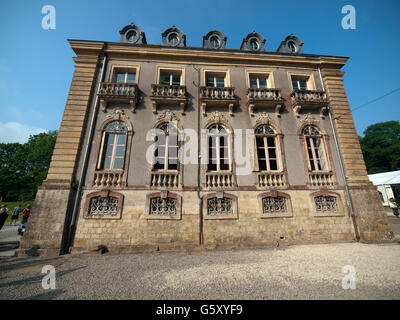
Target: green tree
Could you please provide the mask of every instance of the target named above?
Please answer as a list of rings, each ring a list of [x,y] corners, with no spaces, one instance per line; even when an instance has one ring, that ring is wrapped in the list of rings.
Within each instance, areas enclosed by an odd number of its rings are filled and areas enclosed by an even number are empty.
[[[369,126],[364,132],[364,137],[360,137],[360,142],[367,169],[369,174],[400,170],[400,121],[387,121],[389,122],[377,123]]]
[[[15,143],[4,143],[0,144],[0,196],[3,200],[12,201],[34,199],[38,187],[46,177],[57,135],[57,131],[50,131],[47,133],[41,133],[30,137],[27,143],[23,144]]]

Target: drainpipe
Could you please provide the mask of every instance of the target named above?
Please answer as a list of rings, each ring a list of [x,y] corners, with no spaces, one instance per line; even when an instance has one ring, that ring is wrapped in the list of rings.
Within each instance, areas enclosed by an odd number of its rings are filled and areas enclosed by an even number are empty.
[[[193,65],[194,70],[198,71],[197,72],[197,86],[194,82],[194,84],[197,88],[198,113],[198,129],[197,133],[198,139],[198,154],[197,159],[200,163],[198,163],[197,170],[197,190],[197,194],[199,201],[199,244],[203,246],[203,218],[202,205],[202,201],[200,193],[201,181],[200,177],[201,173],[201,159],[200,157],[201,153],[200,147],[201,143],[201,132],[200,120],[201,116],[200,99],[200,69],[198,69]]]
[[[341,151],[339,145],[336,132],[336,129],[333,122],[332,115],[330,107],[330,102],[328,102],[327,110],[328,112],[330,123],[332,130],[335,144],[339,160],[340,167],[342,175],[344,181],[345,189],[347,200],[349,206],[350,212],[354,227],[357,240],[361,239],[360,238],[357,227],[354,214],[354,210],[348,186],[347,178],[345,172],[343,159]],[[324,83],[321,73],[320,66],[318,66],[318,70],[320,79],[322,85],[323,91],[327,94]]]
[[[107,61],[107,57],[103,50],[104,55],[100,77],[96,93],[94,108],[92,114],[90,126],[89,134],[86,147],[81,171],[77,190],[74,203],[73,212],[70,225],[67,243],[65,248],[68,250],[72,244],[73,239],[76,228],[76,222],[78,214],[83,183],[86,175],[89,157],[91,144],[94,132],[97,112],[99,107],[98,100],[98,95],[102,81],[103,83],[104,71],[106,67]]]

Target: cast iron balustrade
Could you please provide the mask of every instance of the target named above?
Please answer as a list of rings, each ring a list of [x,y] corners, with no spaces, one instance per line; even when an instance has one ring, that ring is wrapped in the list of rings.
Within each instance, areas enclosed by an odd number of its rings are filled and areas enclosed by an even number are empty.
[[[228,107],[230,115],[232,115],[233,109],[236,102],[236,98],[234,92],[234,87],[212,87],[204,86],[200,88],[200,99],[202,111],[203,115],[205,115],[207,106],[213,106],[217,107],[219,106]]]
[[[314,172],[310,172],[309,175],[309,182],[311,186],[334,186],[335,182],[333,173],[330,172],[326,173]]]
[[[177,188],[179,185],[179,173],[163,172],[153,172],[151,173],[151,177],[150,186],[153,187],[158,188],[162,187],[171,188]]]
[[[249,113],[252,115],[255,107],[274,107],[276,114],[278,114],[283,104],[284,100],[281,95],[280,89],[264,88],[249,88],[247,95],[248,99]]]
[[[173,105],[175,104],[180,106],[182,114],[184,112],[184,108],[187,102],[186,90],[186,86],[176,85],[172,85],[152,84],[152,93],[151,98],[153,105],[153,112],[156,113],[158,104]]]
[[[219,188],[232,187],[233,185],[233,177],[232,173],[214,172],[209,172],[207,173],[206,174],[206,188]]]
[[[285,185],[285,174],[282,172],[275,172],[277,173],[271,172],[259,172],[258,174],[257,172],[258,186],[261,187],[281,187]]]
[[[98,171],[94,173],[93,186],[106,187],[121,187],[122,183],[123,171]]]
[[[101,109],[105,112],[108,102],[129,103],[131,107],[133,112],[135,111],[136,104],[138,97],[138,88],[137,84],[125,83],[120,83],[102,82],[99,91],[98,95],[100,99]]]
[[[294,90],[291,95],[294,108],[295,112],[298,114],[301,108],[319,109],[321,117],[328,104],[327,94],[323,91],[311,90]]]

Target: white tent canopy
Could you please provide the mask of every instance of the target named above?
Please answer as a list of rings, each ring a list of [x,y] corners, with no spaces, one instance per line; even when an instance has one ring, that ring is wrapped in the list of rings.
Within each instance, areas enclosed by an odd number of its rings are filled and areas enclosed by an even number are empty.
[[[388,172],[375,174],[368,175],[369,178],[373,185],[389,185],[400,184],[400,171],[390,171],[392,172]]]

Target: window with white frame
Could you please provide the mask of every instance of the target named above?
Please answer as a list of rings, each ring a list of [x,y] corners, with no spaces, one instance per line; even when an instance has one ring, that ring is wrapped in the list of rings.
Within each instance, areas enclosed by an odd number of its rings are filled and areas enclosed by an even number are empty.
[[[327,171],[328,169],[326,161],[325,149],[324,142],[324,138],[320,132],[315,126],[311,125],[307,125],[302,129],[302,133],[306,149],[306,155],[308,162],[308,166],[310,171]]]
[[[268,86],[268,81],[267,83],[268,75],[264,74],[254,74],[250,73],[249,76],[249,82],[250,88],[267,88]]]
[[[228,130],[223,126],[219,124],[209,126],[208,131],[208,171],[224,171],[231,170],[230,149],[230,135]]]
[[[164,85],[181,85],[182,83],[182,71],[180,70],[173,70],[161,69],[160,71],[159,84]]]
[[[156,170],[178,170],[178,127],[172,122],[161,124],[157,129],[157,137],[155,155],[155,163],[153,169]]]
[[[308,88],[307,84],[308,78],[307,77],[303,77],[293,76],[291,77],[293,90],[308,90]]]
[[[134,70],[117,70],[116,69],[114,79],[115,77],[115,82],[120,83],[132,84],[135,83],[136,77],[136,71]]]
[[[100,155],[98,163],[98,169],[107,170],[119,170],[123,169],[124,163],[127,135],[128,129],[126,125],[123,121],[113,121],[107,125],[103,131],[102,141]]]
[[[256,153],[258,166],[258,170],[263,171],[275,171],[279,170],[279,164],[277,144],[277,136],[273,128],[266,124],[262,124],[255,129]]]
[[[225,87],[226,85],[226,73],[222,72],[207,72],[205,73],[206,81],[206,86],[211,87]]]

